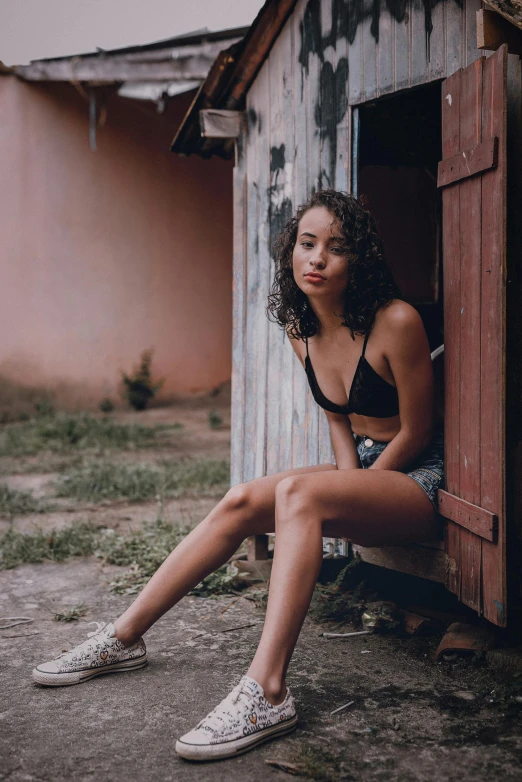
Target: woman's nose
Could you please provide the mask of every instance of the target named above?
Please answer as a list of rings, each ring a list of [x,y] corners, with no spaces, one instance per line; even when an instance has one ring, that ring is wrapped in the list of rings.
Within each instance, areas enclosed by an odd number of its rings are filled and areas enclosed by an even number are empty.
[[[310,258],[311,262],[314,266],[318,266],[322,268],[326,265],[325,251],[319,248],[315,248],[315,251],[311,259]]]

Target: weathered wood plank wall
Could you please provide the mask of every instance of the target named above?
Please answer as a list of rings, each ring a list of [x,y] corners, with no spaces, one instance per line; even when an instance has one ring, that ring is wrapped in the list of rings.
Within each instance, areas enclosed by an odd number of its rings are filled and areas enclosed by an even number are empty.
[[[303,371],[281,329],[266,320],[265,305],[275,268],[269,248],[289,217],[314,189],[329,187],[350,191],[351,105],[445,77],[482,55],[476,48],[475,12],[481,7],[480,0],[432,0],[431,5],[419,0],[391,0],[379,7],[369,0],[300,0],[248,93],[246,124],[236,168],[234,288],[232,451],[232,484],[289,468],[332,460],[332,455],[325,416],[312,400]]]

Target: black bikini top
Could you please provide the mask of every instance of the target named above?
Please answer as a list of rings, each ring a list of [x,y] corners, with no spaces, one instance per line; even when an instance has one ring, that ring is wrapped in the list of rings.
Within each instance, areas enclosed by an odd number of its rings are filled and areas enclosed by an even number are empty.
[[[384,418],[393,417],[399,414],[399,403],[397,389],[378,374],[365,358],[367,344],[371,329],[366,335],[361,356],[354,375],[347,405],[337,405],[326,398],[319,387],[310,359],[308,351],[308,339],[305,338],[306,346],[305,369],[312,394],[317,404],[327,411],[343,415],[355,414],[378,418]]]

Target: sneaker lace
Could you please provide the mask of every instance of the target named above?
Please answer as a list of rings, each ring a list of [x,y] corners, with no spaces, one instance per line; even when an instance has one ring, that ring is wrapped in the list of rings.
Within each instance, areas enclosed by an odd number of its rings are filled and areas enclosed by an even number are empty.
[[[94,621],[87,624],[95,624],[97,629],[87,634],[87,640],[81,643],[72,650],[68,650],[59,655],[54,659],[60,659],[74,652],[78,652],[82,650],[86,646],[90,644],[90,638],[96,635],[103,630],[106,626],[106,622],[98,622]]]
[[[204,724],[213,729],[219,729],[252,711],[255,705],[253,695],[239,684],[200,724]]]

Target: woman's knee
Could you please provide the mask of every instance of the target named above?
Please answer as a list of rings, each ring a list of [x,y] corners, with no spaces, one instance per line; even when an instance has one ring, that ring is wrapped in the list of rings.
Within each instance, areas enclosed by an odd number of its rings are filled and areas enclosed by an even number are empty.
[[[255,492],[249,483],[243,483],[232,487],[225,495],[214,511],[211,515],[212,521],[234,532],[244,532],[246,537],[248,533],[248,526],[256,514],[256,507]]]
[[[305,510],[309,513],[313,513],[316,505],[314,498],[307,484],[306,475],[293,475],[285,478],[279,482],[276,488],[276,512],[284,509],[287,511],[291,510],[298,511]]]

